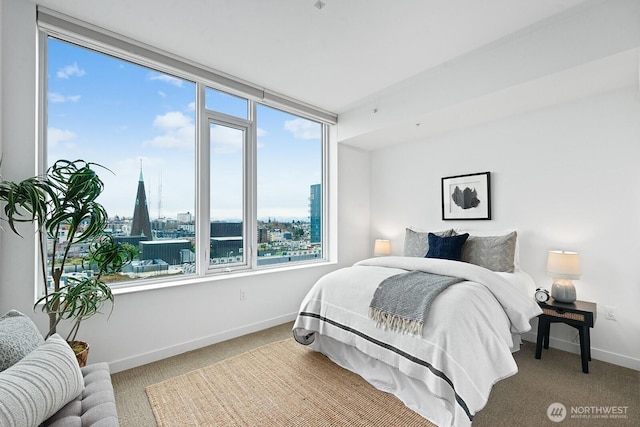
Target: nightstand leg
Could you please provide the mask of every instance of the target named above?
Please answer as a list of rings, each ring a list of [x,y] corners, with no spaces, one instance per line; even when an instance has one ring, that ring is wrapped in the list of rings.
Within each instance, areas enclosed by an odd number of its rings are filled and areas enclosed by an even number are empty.
[[[549,349],[550,331],[550,329],[551,321],[547,320],[544,324],[544,341],[543,345],[544,349]]]
[[[586,347],[589,340],[588,335],[589,334],[588,327],[579,327],[580,345],[581,353],[582,369],[583,373],[588,373],[588,364],[590,356],[589,357],[590,350],[590,346]]]
[[[547,330],[548,322],[543,321],[543,318],[539,318],[538,321],[538,325],[537,338],[535,358],[540,360],[541,356],[543,342],[545,335],[545,331]]]

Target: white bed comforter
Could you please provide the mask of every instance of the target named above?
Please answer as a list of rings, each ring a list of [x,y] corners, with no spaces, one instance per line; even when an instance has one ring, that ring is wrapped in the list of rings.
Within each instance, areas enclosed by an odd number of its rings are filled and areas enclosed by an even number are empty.
[[[530,330],[530,319],[542,313],[531,297],[524,295],[498,274],[471,264],[446,260],[408,257],[383,257],[369,259],[330,273],[318,280],[302,302],[294,327],[294,335],[299,342],[312,345],[317,333],[351,347],[396,369],[401,373],[424,384],[426,388],[451,413],[450,424],[457,426],[470,425],[474,414],[486,405],[493,383],[517,373],[517,367],[511,354],[512,334]],[[378,284],[387,277],[412,270],[416,270],[464,278],[463,282],[450,286],[437,297],[426,318],[421,336],[402,334],[377,327],[367,314],[370,301]],[[442,418],[430,420],[440,423]]]

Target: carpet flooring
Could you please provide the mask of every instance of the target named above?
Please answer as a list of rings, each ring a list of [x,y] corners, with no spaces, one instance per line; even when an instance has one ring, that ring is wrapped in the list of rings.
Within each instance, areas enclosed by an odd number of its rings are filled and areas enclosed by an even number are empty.
[[[616,427],[640,425],[640,372],[595,360],[590,363],[590,374],[582,374],[579,355],[554,349],[544,350],[541,360],[534,359],[535,344],[526,341],[520,351],[514,354],[520,373],[497,383],[493,389],[487,406],[477,414],[473,426],[594,426]],[[223,342],[198,350],[118,373],[112,376],[121,427],[157,425],[145,389],[151,385],[200,369],[259,347],[291,337],[291,322],[276,327]],[[551,405],[562,404],[565,409],[565,419],[561,422],[552,422],[547,413]]]

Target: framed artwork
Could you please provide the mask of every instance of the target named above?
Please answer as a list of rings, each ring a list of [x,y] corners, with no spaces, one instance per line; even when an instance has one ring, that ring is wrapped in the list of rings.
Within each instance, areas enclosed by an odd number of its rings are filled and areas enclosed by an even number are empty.
[[[484,172],[471,174],[446,177],[441,179],[442,183],[441,191],[442,197],[442,220],[491,220],[490,185],[490,172]]]

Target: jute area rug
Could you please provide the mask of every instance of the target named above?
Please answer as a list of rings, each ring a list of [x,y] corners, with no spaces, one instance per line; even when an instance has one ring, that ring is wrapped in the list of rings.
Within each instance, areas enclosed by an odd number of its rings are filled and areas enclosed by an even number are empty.
[[[300,426],[407,426],[434,427],[431,423],[407,408],[395,396],[376,390],[360,377],[336,365],[323,355],[298,344],[292,338],[260,347],[253,350],[177,377],[149,386],[146,390],[154,415],[159,426]]]

